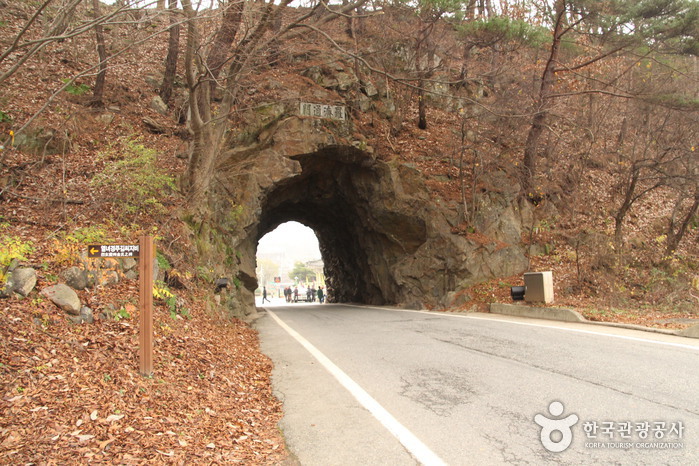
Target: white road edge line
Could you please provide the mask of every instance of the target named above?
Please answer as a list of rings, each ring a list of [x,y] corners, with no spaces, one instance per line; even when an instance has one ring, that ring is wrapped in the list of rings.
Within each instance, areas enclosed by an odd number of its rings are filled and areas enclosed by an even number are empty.
[[[522,322],[477,316],[440,313],[426,311],[403,309],[375,307],[371,306],[360,306],[369,309],[383,310],[397,312],[408,312],[419,313],[427,315],[471,319],[505,323],[517,325],[545,328],[592,335],[602,336],[640,342],[656,344],[699,351],[699,346],[641,338],[602,332],[564,327],[556,325],[549,325],[527,322]],[[556,323],[565,323],[560,321],[552,321]]]
[[[320,362],[326,370],[336,378],[355,398],[365,408],[423,465],[446,465],[446,463],[433,452],[421,441],[396,419],[352,379],[306,339],[280,319],[275,313],[267,309],[267,311],[280,326],[310,352],[312,356]]]

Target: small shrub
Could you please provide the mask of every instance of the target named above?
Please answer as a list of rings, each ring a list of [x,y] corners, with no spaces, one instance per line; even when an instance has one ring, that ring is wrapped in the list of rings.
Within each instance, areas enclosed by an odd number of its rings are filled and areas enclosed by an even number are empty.
[[[99,244],[105,242],[108,236],[104,227],[100,225],[94,225],[92,226],[80,227],[75,229],[71,232],[65,232],[59,235],[59,237],[54,239],[54,245],[55,253],[54,260],[59,264],[66,265],[75,263],[81,251],[91,244]]]
[[[12,123],[13,120],[11,116],[7,113],[1,110],[0,111],[0,123]]]
[[[2,234],[0,237],[0,286],[4,286],[7,278],[6,275],[6,271],[10,264],[14,260],[27,260],[27,256],[31,254],[34,249],[32,241],[24,241],[18,236]],[[6,224],[0,224],[0,231],[4,230],[9,226]]]
[[[123,307],[122,307],[115,313],[113,317],[115,321],[119,321],[121,320],[128,319],[127,320],[131,318],[131,314]]]
[[[92,180],[93,186],[110,188],[117,195],[115,200],[122,209],[124,214],[130,214],[143,210],[148,210],[158,214],[166,213],[166,209],[162,202],[163,195],[175,189],[175,184],[173,178],[162,172],[156,167],[158,152],[143,145],[136,140],[123,140],[104,153],[100,154],[101,159],[107,160],[105,169]]]
[[[85,94],[91,90],[91,87],[85,84],[80,84],[70,83],[65,89],[66,92],[72,95],[80,96]],[[70,79],[63,79],[63,83],[67,83],[71,81]]]
[[[158,265],[159,269],[162,271],[170,271],[172,268],[172,266],[164,255],[158,250],[157,252],[156,250],[156,258]]]
[[[212,269],[202,266],[196,266],[196,276],[200,279],[208,283],[213,283],[215,279],[214,276],[214,272]]]
[[[190,317],[189,311],[178,304],[177,296],[173,293],[171,291],[163,281],[156,281],[153,288],[153,296],[157,299],[163,301],[168,308],[171,318],[176,319],[178,315],[188,318]]]

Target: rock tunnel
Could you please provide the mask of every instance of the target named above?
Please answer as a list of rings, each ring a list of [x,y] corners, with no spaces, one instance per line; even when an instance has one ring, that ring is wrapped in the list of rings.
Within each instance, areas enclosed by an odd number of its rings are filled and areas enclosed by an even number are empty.
[[[283,115],[257,133],[254,141],[248,145],[237,145],[224,153],[217,169],[218,191],[214,208],[225,243],[227,270],[239,284],[228,302],[234,316],[255,314],[256,257],[258,241],[282,223],[296,221],[313,229],[318,239],[330,301],[379,305],[391,304],[414,309],[456,305],[469,298],[461,291],[464,287],[495,276],[508,276],[526,269],[527,263],[520,246],[522,210],[504,193],[482,199],[480,210],[482,217],[474,225],[495,240],[484,245],[454,231],[461,221],[457,207],[434,196],[426,186],[424,174],[407,163],[383,160],[347,125],[314,119]]]
[[[296,221],[313,229],[317,236],[325,270],[326,281],[331,301],[373,304],[395,304],[402,300],[401,287],[391,269],[403,257],[414,253],[427,239],[427,228],[423,219],[404,210],[406,206],[399,206],[392,189],[386,189],[386,171],[362,150],[349,146],[336,146],[290,157],[300,164],[300,173],[277,182],[263,197],[255,244],[266,234],[287,221]]]

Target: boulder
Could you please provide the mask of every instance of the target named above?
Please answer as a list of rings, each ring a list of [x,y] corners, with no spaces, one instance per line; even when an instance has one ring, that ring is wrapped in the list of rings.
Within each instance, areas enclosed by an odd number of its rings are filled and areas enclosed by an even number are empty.
[[[137,269],[138,262],[133,258],[129,257],[130,258],[124,258],[120,260],[121,268],[124,272],[131,271],[129,270]]]
[[[78,315],[67,315],[68,320],[74,324],[78,325],[83,324],[89,324],[94,323],[94,319],[93,312],[90,308],[86,306],[82,306]]]
[[[168,108],[167,106],[160,96],[155,96],[151,101],[151,109],[162,115],[167,115],[168,113]]]
[[[89,288],[93,288],[99,284],[99,280],[100,274],[98,270],[88,270],[86,273],[87,283],[87,287]]]
[[[92,309],[86,306],[82,306],[80,310],[79,316],[80,316],[82,322],[90,324],[94,322],[94,317]]]
[[[34,289],[37,281],[37,276],[36,272],[33,268],[23,267],[18,267],[11,272],[8,276],[5,292],[8,295],[15,293],[25,297]]]
[[[80,300],[76,292],[68,286],[64,284],[59,284],[42,289],[40,294],[48,299],[61,309],[69,314],[76,316],[80,314],[81,304]]]
[[[462,290],[457,291],[448,292],[444,299],[444,304],[446,308],[462,308],[466,306],[472,299],[470,295]]]
[[[362,86],[362,89],[365,95],[369,97],[373,97],[378,96],[379,92],[377,88],[374,84],[374,83],[368,80],[367,81],[363,81],[361,82]]]
[[[117,272],[113,270],[107,270],[109,271],[105,271],[101,278],[100,283],[102,286],[109,286],[117,284],[119,281],[119,276]]]
[[[88,285],[88,278],[87,271],[78,267],[71,267],[61,272],[61,277],[67,285],[76,290],[84,290]]]

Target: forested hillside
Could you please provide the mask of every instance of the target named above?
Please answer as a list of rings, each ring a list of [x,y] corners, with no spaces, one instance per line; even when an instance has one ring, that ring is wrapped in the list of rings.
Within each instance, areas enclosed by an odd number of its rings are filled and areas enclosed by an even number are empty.
[[[244,111],[279,97],[275,91],[287,81],[328,79],[323,70],[334,61],[351,65],[361,82],[381,83],[348,90],[356,97],[351,116],[380,157],[420,167],[437,196],[460,206],[463,223],[455,229],[465,234],[479,234],[471,224],[483,193],[502,189],[500,173],[521,186],[521,193],[539,212],[523,242],[529,245],[533,268],[554,268],[562,301],[604,308],[654,308],[689,313],[698,308],[696,273],[698,188],[697,145],[697,5],[687,1],[650,0],[641,2],[519,1],[421,2],[417,4],[364,2],[294,7],[232,2],[211,10],[187,3],[167,5],[81,2],[7,2],[3,14],[1,127],[4,141],[2,195],[6,233],[32,243],[34,254],[48,254],[46,238],[59,240],[77,228],[92,226],[114,238],[154,227],[178,205],[206,224],[206,198],[222,148],[245,131]],[[505,287],[475,291],[473,298],[488,299],[506,292]],[[169,228],[163,234],[178,255],[177,229]],[[375,92],[388,97],[379,103],[368,101]],[[26,229],[41,229],[28,237]]]
[[[291,85],[321,84],[347,106],[355,130],[380,159],[420,170],[433,198],[459,212],[452,232],[486,246],[499,247],[474,219],[487,217],[487,194],[512,190],[536,212],[521,239],[533,270],[554,270],[557,305],[574,307],[589,318],[675,328],[686,326],[699,312],[699,4],[689,0],[465,0],[302,2],[217,2],[212,5],[173,0],[103,3],[96,0],[0,1],[0,285],[18,265],[36,269],[38,289],[59,283],[65,268],[87,264],[82,254],[88,244],[134,242],[140,234],[156,235],[162,272],[156,301],[161,340],[184,343],[194,327],[202,330],[193,337],[205,342],[227,316],[212,288],[223,268],[202,235],[210,230],[210,199],[216,192],[217,158],[228,149],[259,136],[249,114],[279,103]],[[234,437],[223,454],[216,439],[202,444],[211,460],[278,458],[280,441],[273,432],[279,409],[270,400],[267,365],[255,359],[238,379],[215,374],[207,357],[186,358],[186,351],[164,345],[157,352],[164,365],[159,380],[130,382],[133,392],[171,399],[183,408],[171,417],[130,411],[113,379],[129,376],[100,357],[105,348],[116,351],[125,365],[134,363],[131,349],[134,281],[123,280],[77,293],[99,318],[94,326],[71,326],[61,311],[35,291],[23,298],[12,292],[0,300],[3,332],[0,366],[4,402],[0,452],[13,460],[32,461],[76,444],[84,457],[128,459],[135,457],[188,458],[215,423]],[[210,397],[213,412],[186,412],[186,393],[220,381],[241,387],[238,402],[247,404],[236,419],[215,418],[217,396]],[[463,310],[483,310],[488,302],[509,300],[509,288],[522,278],[505,276],[464,290]],[[46,401],[67,390],[80,393],[60,423],[44,409]],[[246,329],[226,327],[224,339],[232,348],[256,345]],[[209,426],[174,439],[168,422],[196,423],[205,417]],[[130,450],[123,433],[140,435],[160,453]],[[87,381],[68,377],[58,368],[74,365],[73,373],[93,373],[95,362],[108,368]],[[109,401],[113,413],[84,409],[95,392]],[[36,457],[25,452],[35,428],[46,429]],[[124,413],[139,424],[118,423]],[[183,389],[164,390],[158,383]]]

